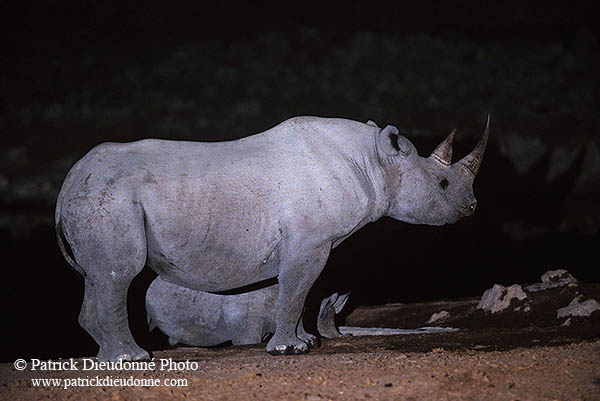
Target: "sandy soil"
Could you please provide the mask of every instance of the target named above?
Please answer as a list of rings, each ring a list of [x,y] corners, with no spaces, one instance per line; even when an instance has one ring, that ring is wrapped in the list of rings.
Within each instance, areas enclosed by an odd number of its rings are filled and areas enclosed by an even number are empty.
[[[114,400],[129,399],[161,400],[168,399],[262,399],[266,400],[387,399],[410,400],[414,399],[461,400],[600,400],[600,340],[555,346],[521,347],[506,351],[487,351],[485,346],[474,345],[450,351],[443,347],[437,347],[425,352],[412,352],[402,343],[403,336],[387,337],[347,337],[324,341],[323,346],[307,355],[276,357],[266,354],[262,345],[208,349],[184,348],[154,353],[155,360],[190,361],[189,367],[174,371],[162,370],[158,367],[153,371],[65,371],[43,372],[28,370],[16,371],[11,363],[1,365],[0,398],[13,400],[58,399]],[[149,379],[156,378],[161,380],[161,386],[81,387],[66,389],[49,386],[33,387],[32,378],[93,378],[97,375],[101,378],[110,377]],[[187,386],[169,388],[163,381],[173,379],[185,379]],[[427,337],[443,341],[447,334],[434,334]],[[79,358],[79,367],[84,363]]]

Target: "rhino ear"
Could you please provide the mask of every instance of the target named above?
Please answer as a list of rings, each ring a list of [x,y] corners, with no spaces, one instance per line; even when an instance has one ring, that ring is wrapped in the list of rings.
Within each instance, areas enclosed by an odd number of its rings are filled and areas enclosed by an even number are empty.
[[[335,311],[336,314],[339,314],[342,310],[349,299],[350,293],[346,293],[338,297],[336,301],[334,302],[333,307]]]
[[[338,298],[338,294],[337,292],[325,298],[321,301],[319,313],[318,316],[321,317],[323,316],[327,309],[333,305],[334,305]]]
[[[368,120],[366,124],[374,127],[379,128],[379,126],[372,120]]]
[[[404,137],[400,135],[398,129],[394,126],[388,125],[377,134],[377,140],[378,148],[385,154],[389,156],[395,156],[399,155],[405,157],[411,154],[412,148],[412,144]]]

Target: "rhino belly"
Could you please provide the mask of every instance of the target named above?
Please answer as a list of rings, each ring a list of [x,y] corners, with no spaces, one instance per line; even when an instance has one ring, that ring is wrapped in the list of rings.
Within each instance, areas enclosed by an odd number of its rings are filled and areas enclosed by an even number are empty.
[[[240,230],[237,224],[223,224],[219,227],[202,228],[203,221],[192,222],[191,219],[160,230],[150,229],[146,230],[148,248],[147,253],[147,264],[164,279],[181,286],[201,291],[214,292],[232,290],[278,276],[279,260],[279,244],[281,237],[278,229],[260,230],[260,224],[247,226],[253,228]]]
[[[231,290],[278,276],[278,245],[282,237],[281,222],[281,194],[270,172],[255,171],[238,160],[231,166],[227,163],[198,171],[195,176],[173,174],[164,177],[154,170],[154,184],[144,185],[138,192],[144,210],[148,265],[166,280],[189,288],[212,292]]]

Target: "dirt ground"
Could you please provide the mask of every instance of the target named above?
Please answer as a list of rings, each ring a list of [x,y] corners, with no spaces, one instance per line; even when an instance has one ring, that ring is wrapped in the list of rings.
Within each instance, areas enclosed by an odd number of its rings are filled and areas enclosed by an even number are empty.
[[[183,348],[155,353],[155,359],[192,362],[187,369],[172,371],[157,369],[153,371],[62,371],[58,372],[16,371],[10,363],[1,365],[1,398],[15,400],[56,399],[116,400],[129,399],[161,400],[168,399],[279,400],[396,399],[401,400],[426,399],[447,400],[600,400],[600,340],[553,346],[521,347],[506,351],[487,351],[485,346],[476,345],[455,350],[437,347],[425,352],[414,352],[403,345],[398,336],[388,337],[355,337],[326,340],[321,348],[307,355],[276,357],[266,354],[262,345],[208,349]],[[51,386],[33,387],[31,378],[92,378],[96,375],[129,378],[157,378],[162,381],[160,386],[80,387],[65,389]],[[176,387],[165,386],[163,380],[185,379],[185,386]],[[441,339],[448,334],[432,334],[428,336]]]
[[[203,348],[180,347],[175,349],[154,352],[155,366],[144,369],[88,369],[93,358],[66,359],[68,367],[74,366],[77,370],[32,370],[34,360],[27,360],[27,367],[22,372],[15,368],[17,362],[0,364],[0,399],[13,400],[62,399],[111,400],[145,399],[150,400],[178,399],[215,400],[349,400],[366,399],[389,400],[600,400],[600,313],[596,312],[589,318],[572,318],[569,326],[556,319],[544,321],[543,317],[553,306],[547,299],[558,300],[565,289],[554,289],[542,296],[530,294],[531,315],[528,323],[520,312],[510,311],[491,316],[476,309],[476,299],[415,304],[395,304],[356,308],[344,321],[349,324],[376,328],[384,323],[393,327],[416,327],[433,311],[446,310],[456,318],[445,323],[460,330],[452,332],[386,336],[346,336],[333,339],[323,339],[321,347],[306,355],[274,357],[265,352],[265,344]],[[584,293],[597,295],[598,284],[580,287]],[[58,383],[42,382],[37,379],[59,379]],[[396,321],[391,316],[404,316]],[[64,388],[66,383],[77,387]],[[114,383],[120,378],[126,383]]]

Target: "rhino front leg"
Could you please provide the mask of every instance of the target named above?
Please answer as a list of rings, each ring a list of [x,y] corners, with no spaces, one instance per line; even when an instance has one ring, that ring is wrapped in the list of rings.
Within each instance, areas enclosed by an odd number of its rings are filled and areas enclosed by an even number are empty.
[[[300,251],[296,257],[281,264],[279,275],[279,291],[276,306],[275,316],[276,332],[267,344],[267,352],[273,355],[300,354],[309,352],[308,339],[298,339],[297,331],[307,295],[309,291],[324,267],[329,255],[331,244],[327,244],[302,255]],[[300,334],[307,334],[302,327]]]
[[[303,324],[304,314],[306,308],[305,307],[299,320],[296,332],[298,338],[305,342],[309,347],[309,349],[315,349],[319,348],[321,344],[319,338],[311,334],[306,331]]]

